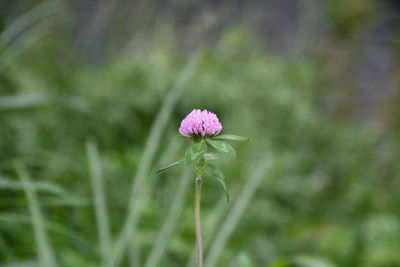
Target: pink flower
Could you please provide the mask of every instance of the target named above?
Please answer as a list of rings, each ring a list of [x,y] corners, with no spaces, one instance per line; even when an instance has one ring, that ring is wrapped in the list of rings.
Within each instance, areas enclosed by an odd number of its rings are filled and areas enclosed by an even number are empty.
[[[198,109],[195,109],[183,119],[180,126],[179,131],[182,135],[189,137],[193,135],[209,136],[218,134],[222,130],[222,126],[217,116],[213,113],[206,110],[202,111]]]

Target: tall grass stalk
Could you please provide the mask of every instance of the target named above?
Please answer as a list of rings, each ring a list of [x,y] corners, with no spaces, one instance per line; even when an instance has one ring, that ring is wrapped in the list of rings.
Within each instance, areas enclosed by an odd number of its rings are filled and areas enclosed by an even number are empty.
[[[190,172],[187,170],[182,173],[180,177],[178,186],[175,192],[174,189],[174,197],[171,203],[169,211],[166,219],[161,229],[151,250],[144,266],[147,267],[154,267],[158,266],[161,258],[171,237],[178,222],[178,219],[184,206],[189,184],[191,180],[189,176]]]
[[[194,72],[200,57],[200,52],[196,52],[190,59],[175,82],[174,86],[167,96],[153,125],[145,146],[143,154],[136,174],[133,181],[127,213],[128,213],[120,234],[117,238],[108,260],[108,266],[118,266],[122,259],[123,255],[127,248],[135,232],[136,226],[142,210],[143,199],[142,194],[142,188],[154,157],[161,137],[170,117],[171,113],[183,90]]]
[[[97,227],[99,237],[100,251],[100,256],[102,261],[102,265],[106,266],[107,255],[109,251],[110,247],[110,242],[109,221],[104,188],[104,184],[102,172],[101,163],[98,152],[97,145],[92,141],[88,141],[86,144],[86,148],[88,160],[93,196],[95,212]]]
[[[167,147],[164,150],[158,160],[156,164],[156,166],[160,166],[167,162],[170,158],[174,156],[179,148],[178,138],[173,138],[171,142],[169,142]],[[134,239],[130,241],[129,251],[130,249],[129,256],[129,263],[131,267],[141,266],[140,261],[141,263],[140,256],[140,240],[136,239]],[[158,178],[152,177],[152,179],[150,179],[150,183],[147,186],[146,191],[147,189],[148,188],[152,189]],[[144,197],[144,201],[148,201],[149,196],[147,195],[148,196]],[[168,219],[164,222],[163,227],[164,227],[168,220]],[[148,261],[150,256],[148,256],[146,261]],[[155,242],[156,245],[159,242]],[[159,241],[163,242],[163,240]],[[152,253],[150,252],[148,255]]]
[[[134,267],[141,266],[140,261],[141,263],[140,250],[139,241],[137,240],[132,240],[129,245],[128,248],[129,252],[128,258],[130,267]]]
[[[38,255],[40,266],[45,267],[55,267],[57,266],[55,257],[51,246],[48,240],[48,237],[46,231],[45,221],[44,221],[36,191],[32,184],[30,176],[24,165],[20,163],[17,163],[16,166],[17,173],[19,177],[23,184],[32,223],[36,244],[38,251]]]
[[[205,266],[210,267],[214,267],[216,264],[225,246],[228,239],[232,233],[237,224],[241,217],[245,209],[248,205],[256,190],[259,186],[272,165],[270,161],[271,158],[269,156],[265,156],[258,164],[247,183],[244,185],[243,189],[239,194],[239,196],[236,200],[234,205],[227,216],[227,217],[221,226],[220,230],[217,235],[210,248],[207,256],[205,262]]]

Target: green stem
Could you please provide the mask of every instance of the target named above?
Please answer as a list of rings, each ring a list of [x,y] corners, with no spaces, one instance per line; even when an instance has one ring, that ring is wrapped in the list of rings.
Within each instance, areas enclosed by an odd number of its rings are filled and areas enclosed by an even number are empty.
[[[200,209],[201,199],[201,188],[202,180],[201,176],[196,178],[195,187],[195,224],[196,236],[197,256],[197,267],[203,267],[203,256],[202,246],[201,225]]]

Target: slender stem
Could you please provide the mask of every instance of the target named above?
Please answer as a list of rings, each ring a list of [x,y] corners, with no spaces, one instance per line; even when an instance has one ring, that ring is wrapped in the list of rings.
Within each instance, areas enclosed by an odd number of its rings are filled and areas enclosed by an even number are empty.
[[[196,235],[197,255],[197,267],[203,267],[203,256],[202,246],[201,225],[200,209],[201,201],[201,188],[202,180],[201,176],[196,178],[195,189],[195,223]]]

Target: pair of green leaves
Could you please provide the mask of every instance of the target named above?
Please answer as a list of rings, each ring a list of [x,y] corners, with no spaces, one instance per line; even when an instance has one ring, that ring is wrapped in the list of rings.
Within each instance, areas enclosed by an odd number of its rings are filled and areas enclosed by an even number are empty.
[[[178,161],[172,163],[156,171],[158,173],[185,162],[187,166],[189,166],[196,163],[196,173],[198,176],[202,176],[205,166],[209,167],[213,175],[217,180],[222,187],[227,198],[228,203],[229,201],[229,193],[227,187],[225,178],[223,172],[215,165],[209,162],[219,159],[218,155],[214,153],[207,153],[207,144],[215,149],[220,152],[226,153],[232,157],[236,157],[236,153],[233,147],[224,141],[247,141],[250,139],[235,135],[219,135],[202,139],[185,137],[185,138],[197,142],[186,150],[184,158]]]
[[[197,162],[202,158],[204,157],[207,151],[207,144],[219,151],[227,154],[233,157],[236,157],[236,153],[233,147],[227,143],[223,142],[225,141],[216,140],[212,138],[206,138],[208,139],[204,139],[188,148],[185,153],[185,157],[184,159],[187,166],[191,165]]]
[[[206,154],[207,150],[207,146],[205,142],[209,144],[212,147],[221,152],[226,153],[235,159],[236,153],[233,147],[227,143],[221,140],[244,141],[250,140],[247,138],[235,135],[221,135],[204,139],[187,150],[185,154],[185,161],[188,166],[196,162]]]
[[[204,157],[206,161],[215,160],[219,159],[218,155],[211,153],[207,153],[207,147],[206,142],[211,146],[217,150],[228,154],[233,157],[236,157],[236,153],[233,147],[227,143],[220,140],[243,141],[249,141],[248,138],[235,135],[226,135],[221,135],[208,138],[204,139],[197,143],[196,143],[186,150],[184,159],[179,160],[169,164],[157,170],[156,173],[159,173],[172,167],[180,164],[185,162],[188,166],[196,162],[203,157]],[[189,137],[181,136],[182,137],[189,140],[193,140]]]

